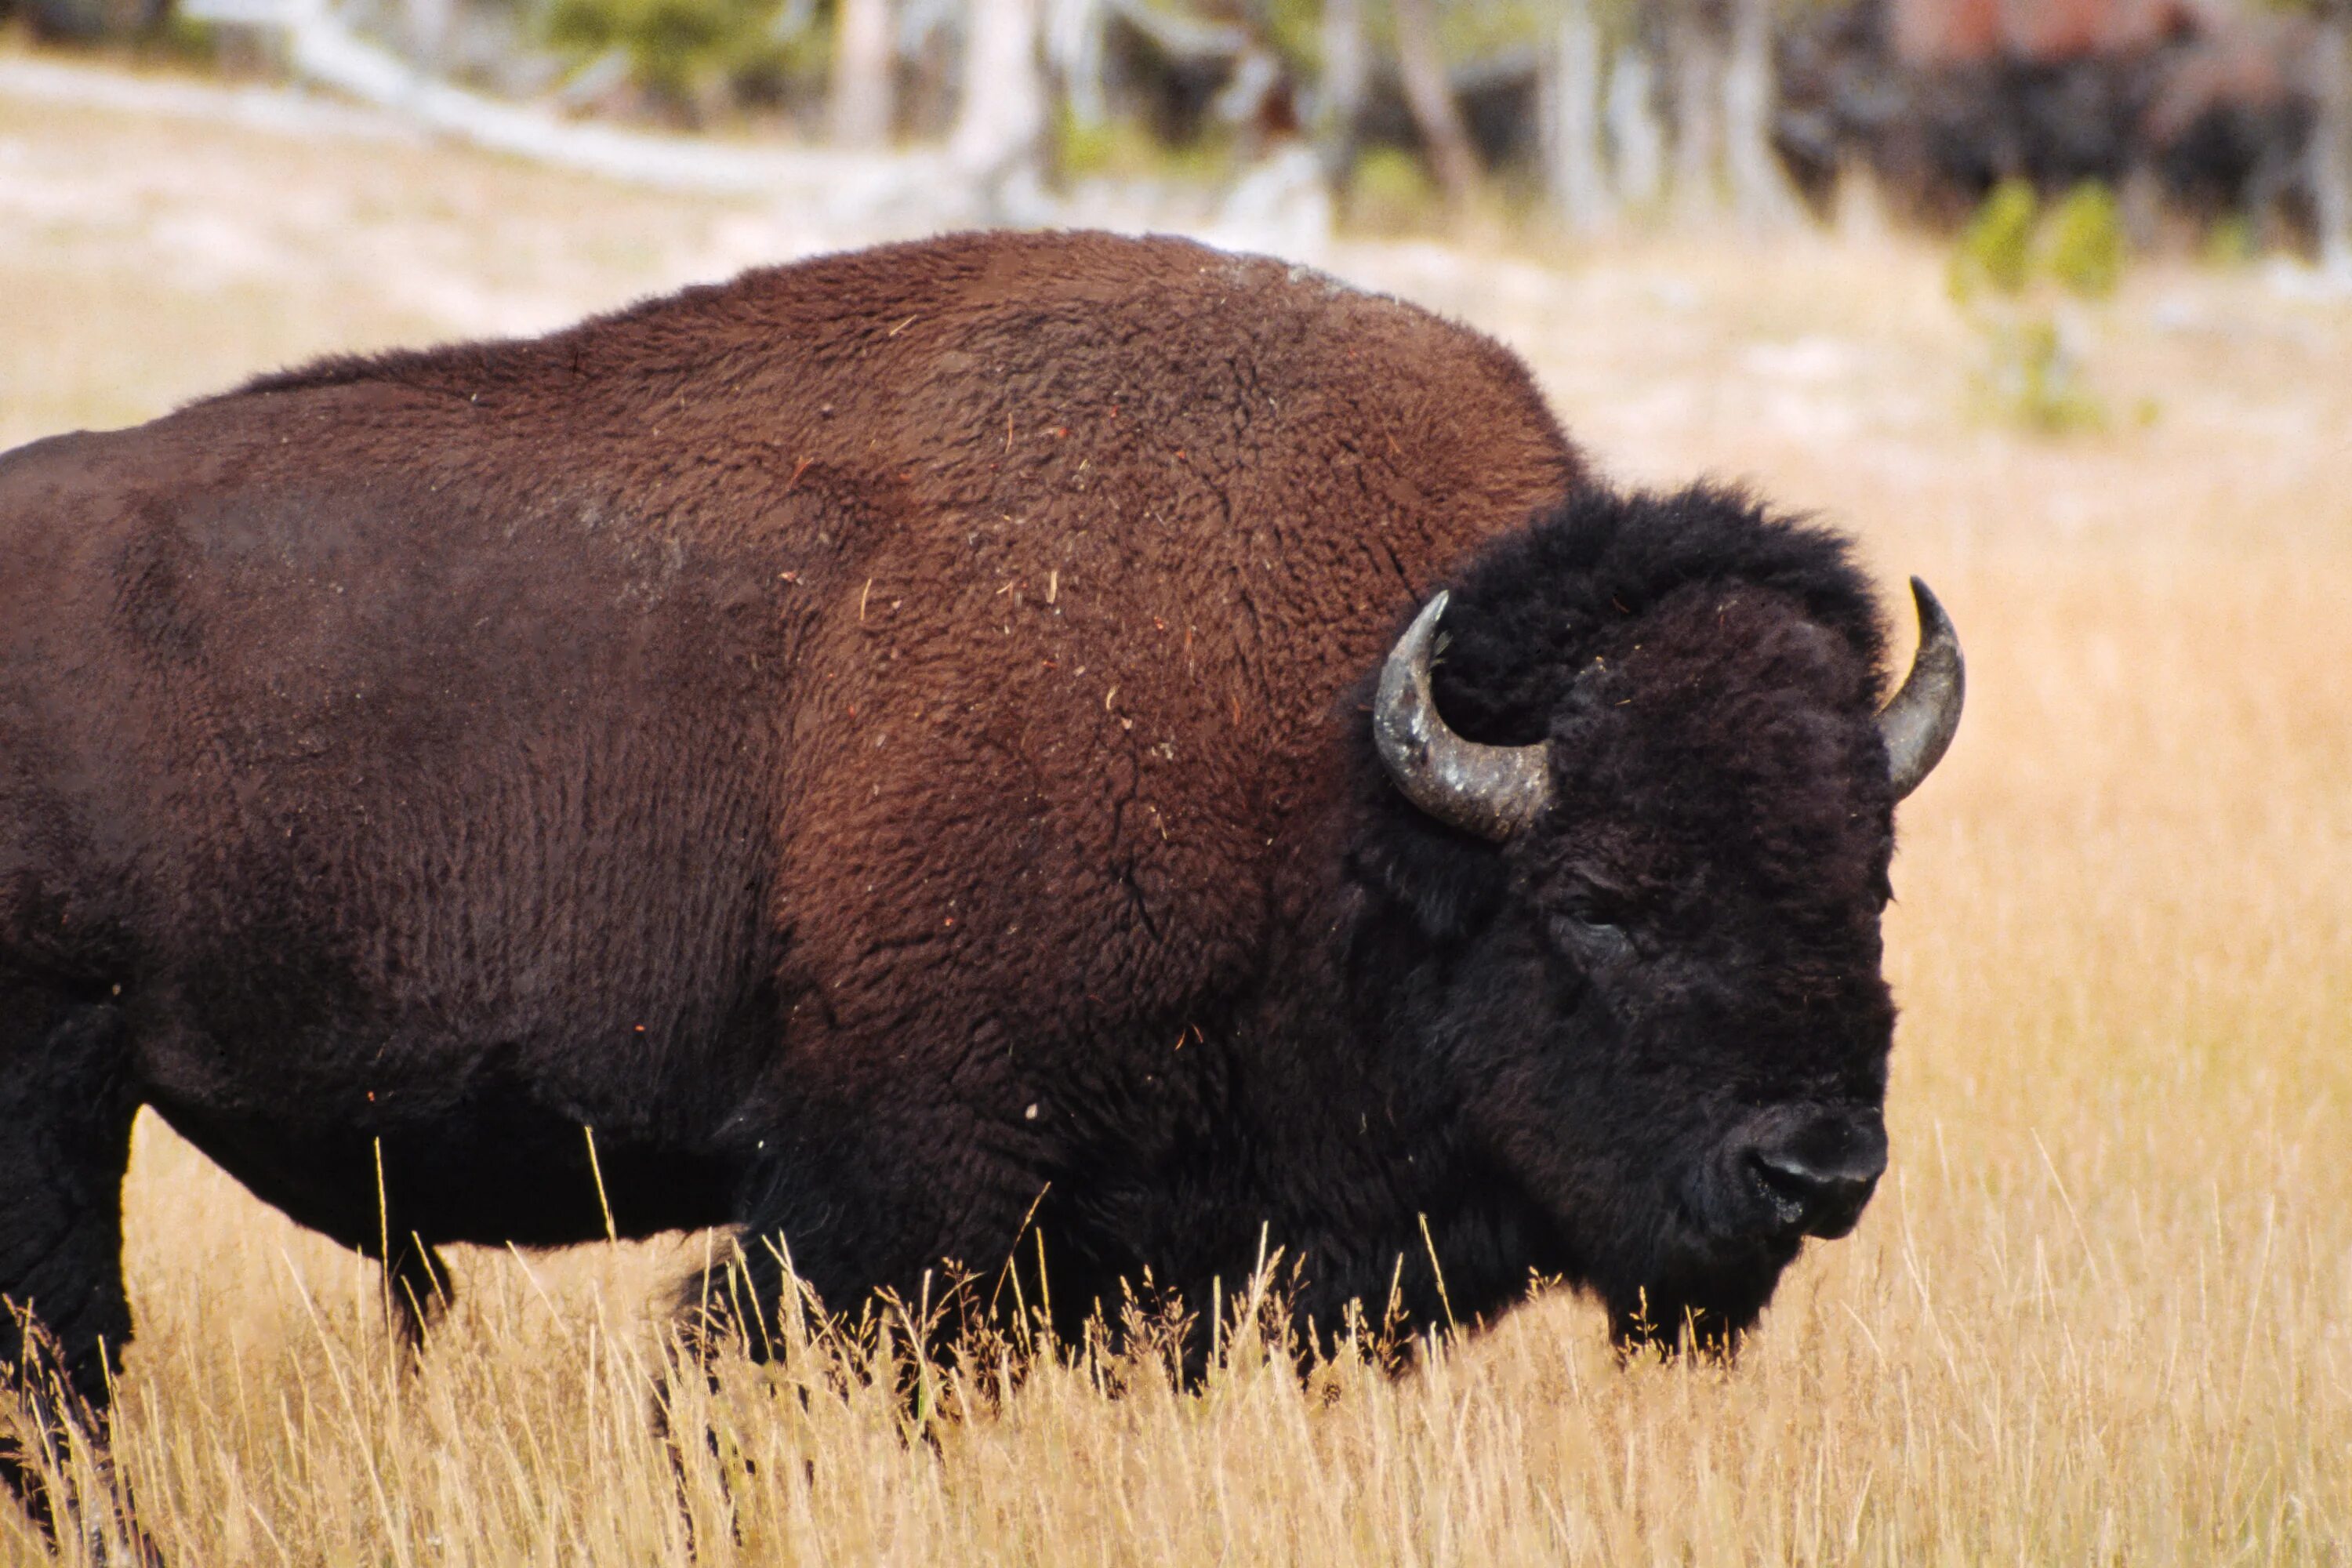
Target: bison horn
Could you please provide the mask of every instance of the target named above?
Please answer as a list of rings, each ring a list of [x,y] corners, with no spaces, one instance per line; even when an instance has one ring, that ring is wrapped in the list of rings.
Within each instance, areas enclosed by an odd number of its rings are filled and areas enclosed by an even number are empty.
[[[1432,644],[1450,595],[1443,591],[1431,599],[1390,652],[1381,674],[1372,720],[1378,751],[1390,775],[1409,801],[1441,822],[1495,842],[1504,842],[1527,825],[1542,810],[1549,792],[1546,745],[1495,746],[1469,742],[1450,730],[1435,709],[1430,684]]]
[[[1898,690],[1878,714],[1877,723],[1886,751],[1894,798],[1899,801],[1914,791],[1940,761],[1958,730],[1965,696],[1965,664],[1954,627],[1937,599],[1919,578],[1911,579],[1920,628],[1919,643],[1911,669]]]

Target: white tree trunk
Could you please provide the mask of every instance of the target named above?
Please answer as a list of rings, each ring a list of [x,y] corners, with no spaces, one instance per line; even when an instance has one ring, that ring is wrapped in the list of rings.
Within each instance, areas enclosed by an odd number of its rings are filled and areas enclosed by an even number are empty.
[[[845,148],[869,149],[887,144],[895,121],[896,57],[892,0],[838,0],[830,88],[830,128],[834,143]]]
[[[1109,115],[1105,81],[1108,18],[1104,0],[1051,0],[1045,25],[1045,55],[1057,79],[1069,118],[1076,125],[1090,130],[1104,123]]]
[[[426,75],[390,50],[360,37],[320,0],[298,0],[271,23],[283,27],[286,60],[294,76],[409,118],[421,126],[503,154],[656,189],[779,199],[807,214],[815,233],[868,224],[886,213],[895,224],[914,213],[935,211],[948,173],[941,159],[922,155],[864,155],[740,145],[567,121],[544,107],[495,100]]]
[[[1450,203],[1465,205],[1475,192],[1480,172],[1475,152],[1448,79],[1437,34],[1433,0],[1394,0],[1400,73],[1407,102],[1439,183]]]
[[[1720,36],[1698,12],[1697,0],[1679,0],[1669,24],[1668,37],[1674,88],[1674,200],[1678,215],[1686,220],[1703,220],[1720,213],[1722,198],[1724,80],[1727,60]]]
[[[454,0],[402,0],[402,42],[407,58],[427,73],[438,75],[445,68],[449,32],[455,11]]]
[[[1665,138],[1656,110],[1657,73],[1648,53],[1631,42],[1617,50],[1610,63],[1605,112],[1616,194],[1621,202],[1637,208],[1654,207],[1664,195],[1665,173]]]
[[[1354,164],[1357,143],[1357,128],[1367,94],[1370,77],[1370,57],[1366,38],[1363,0],[1325,0],[1322,16],[1322,69],[1315,119],[1317,139],[1320,146],[1327,176],[1335,181],[1344,181]]]
[[[1778,81],[1773,52],[1772,0],[1737,0],[1731,53],[1723,79],[1726,165],[1734,209],[1744,225],[1758,229],[1787,228],[1800,221],[1802,210],[1771,142],[1778,102]]]
[[[2318,27],[2319,57],[2314,63],[2315,113],[2308,144],[2309,174],[2322,267],[2352,280],[2352,16],[2340,9],[2323,18]]]
[[[1572,229],[1589,234],[1606,226],[1614,216],[1614,205],[1602,157],[1601,125],[1603,53],[1601,32],[1588,0],[1561,0],[1562,15],[1547,59],[1544,76],[1545,146],[1548,183],[1554,200]]]
[[[1039,56],[1042,0],[971,0],[966,37],[961,105],[949,144],[950,163],[990,197],[1017,173],[1036,171],[1047,127],[1046,88]]]

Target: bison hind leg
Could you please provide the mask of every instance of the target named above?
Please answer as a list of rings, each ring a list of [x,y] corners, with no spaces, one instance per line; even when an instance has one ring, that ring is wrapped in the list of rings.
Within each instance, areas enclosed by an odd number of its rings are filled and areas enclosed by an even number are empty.
[[[60,1501],[47,1495],[47,1459],[76,1436],[104,1445],[112,1379],[131,1328],[121,1272],[121,1191],[139,1097],[131,1077],[129,1036],[120,1009],[105,1002],[78,999],[50,987],[10,980],[0,970],[0,1359],[19,1402],[16,1433],[0,1432],[0,1478],[47,1530]]]

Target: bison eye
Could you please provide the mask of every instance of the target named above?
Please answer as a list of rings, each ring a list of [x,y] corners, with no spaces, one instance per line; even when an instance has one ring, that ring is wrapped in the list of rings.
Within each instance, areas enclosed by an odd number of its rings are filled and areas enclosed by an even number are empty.
[[[1608,961],[1628,956],[1634,951],[1631,937],[1622,924],[1596,914],[1557,913],[1550,917],[1549,924],[1554,943],[1573,957],[1589,962]]]

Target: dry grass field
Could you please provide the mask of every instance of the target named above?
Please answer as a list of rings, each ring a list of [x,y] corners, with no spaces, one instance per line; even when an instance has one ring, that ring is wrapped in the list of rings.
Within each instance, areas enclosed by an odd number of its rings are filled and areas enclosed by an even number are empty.
[[[1772,246],[1654,242],[1474,260],[1422,247],[1341,247],[1334,269],[1470,319],[1528,357],[1571,427],[1622,479],[1738,476],[1854,530],[1890,590],[1916,570],[1951,606],[1972,659],[1969,717],[1949,762],[1905,808],[1888,950],[1904,1015],[1888,1106],[1895,1164],[1856,1236],[1807,1253],[1736,1367],[1617,1363],[1594,1308],[1555,1293],[1394,1377],[1349,1364],[1302,1384],[1243,1349],[1195,1394],[1126,1369],[1122,1398],[1086,1360],[1042,1370],[1001,1404],[909,1442],[898,1400],[736,1364],[676,1395],[722,1440],[684,1462],[685,1510],[646,1397],[659,1361],[653,1307],[706,1242],[457,1258],[459,1303],[420,1365],[404,1369],[380,1326],[372,1270],[268,1211],[155,1124],[142,1124],[129,1186],[128,1264],[140,1332],[121,1386],[120,1465],[143,1525],[178,1564],[1070,1563],[2335,1563],[2352,1562],[2352,304],[2301,301],[2256,275],[2148,262],[2095,321],[2094,370],[2118,410],[2153,399],[2152,418],[2054,442],[1982,423],[1968,410],[1972,343],[1925,242],[1853,234]],[[289,136],[0,96],[0,447],[74,426],[131,423],[259,368],[333,348],[551,325],[584,310],[825,243],[778,210],[630,193],[403,140]],[[50,1560],[14,1514],[0,1518],[0,1562]]]

